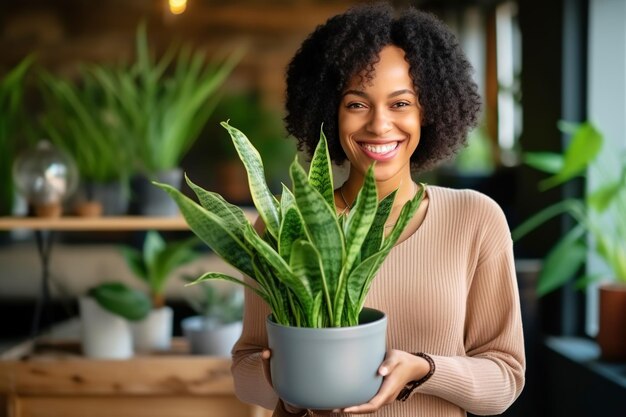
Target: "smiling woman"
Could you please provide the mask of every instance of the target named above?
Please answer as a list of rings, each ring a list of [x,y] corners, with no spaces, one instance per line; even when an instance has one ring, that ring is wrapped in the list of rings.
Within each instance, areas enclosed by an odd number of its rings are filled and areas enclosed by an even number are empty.
[[[477,192],[428,186],[415,214],[380,268],[367,293],[365,305],[385,312],[388,316],[386,357],[377,370],[383,381],[378,393],[366,403],[338,410],[332,415],[371,414],[378,417],[399,417],[425,415],[432,417],[465,416],[467,412],[483,415],[500,414],[514,402],[524,386],[525,359],[520,310],[510,233],[502,211],[493,200]],[[476,123],[480,102],[471,68],[454,35],[436,18],[410,8],[399,12],[385,5],[359,6],[328,20],[307,38],[290,63],[287,74],[286,126],[303,150],[312,157],[321,124],[327,137],[330,156],[337,165],[349,161],[348,180],[334,192],[335,209],[342,214],[350,213],[372,163],[378,199],[398,189],[387,223],[392,226],[399,217],[401,208],[420,188],[412,180],[412,172],[431,169],[464,145],[469,131]],[[247,289],[243,335],[233,349],[233,371],[237,396],[242,400],[275,409],[274,416],[315,415],[320,411],[298,409],[274,394],[269,363],[272,357],[263,320],[270,312],[259,297]],[[302,374],[304,382],[310,375]]]

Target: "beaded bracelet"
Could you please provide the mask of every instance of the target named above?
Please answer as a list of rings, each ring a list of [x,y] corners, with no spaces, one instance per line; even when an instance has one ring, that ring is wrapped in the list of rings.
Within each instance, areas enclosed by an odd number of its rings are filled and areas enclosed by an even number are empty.
[[[397,400],[404,402],[408,399],[412,392],[418,387],[424,383],[434,374],[435,370],[435,364],[432,358],[428,355],[419,351],[418,353],[412,353],[416,356],[424,358],[429,363],[430,369],[428,373],[423,377],[421,379],[409,382],[402,390],[398,395]]]

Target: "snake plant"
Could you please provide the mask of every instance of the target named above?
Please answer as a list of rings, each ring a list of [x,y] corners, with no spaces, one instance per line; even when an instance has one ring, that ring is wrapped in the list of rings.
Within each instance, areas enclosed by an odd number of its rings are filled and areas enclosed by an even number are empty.
[[[219,194],[205,190],[186,178],[187,182],[198,198],[199,204],[168,185],[155,183],[168,192],[178,205],[190,228],[219,256],[255,281],[252,285],[237,278],[219,272],[207,272],[194,282],[216,279],[228,280],[247,286],[265,301],[271,309],[273,320],[280,324],[301,327],[344,327],[358,324],[358,317],[375,274],[405,228],[423,198],[424,187],[404,205],[398,219],[389,235],[385,236],[384,226],[392,208],[396,191],[379,201],[372,166],[368,169],[363,185],[349,214],[337,213],[334,203],[331,165],[325,136],[322,131],[307,174],[296,158],[289,168],[292,190],[284,185],[280,201],[272,195],[265,180],[263,163],[258,152],[241,131],[223,122],[246,169],[251,193],[255,205],[265,225],[265,231],[260,235],[246,218],[240,208],[225,201]]]

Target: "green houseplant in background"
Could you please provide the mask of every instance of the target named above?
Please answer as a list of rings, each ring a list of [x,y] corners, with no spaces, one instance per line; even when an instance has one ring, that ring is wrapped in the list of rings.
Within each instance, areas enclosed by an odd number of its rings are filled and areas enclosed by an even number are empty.
[[[117,101],[120,117],[129,128],[135,147],[135,163],[147,178],[160,180],[179,188],[182,176],[179,164],[197,138],[220,98],[220,88],[242,57],[244,49],[238,48],[230,53],[207,60],[206,54],[200,51],[193,51],[190,46],[170,47],[160,59],[155,58],[148,44],[146,26],[142,23],[138,28],[136,38],[136,57],[132,65],[106,69],[101,67],[94,70],[94,75],[111,96]],[[176,215],[175,205],[160,191],[149,185],[140,189],[137,201],[141,202],[140,213],[148,215]]]
[[[129,180],[133,172],[134,155],[129,127],[120,116],[120,108],[110,91],[104,88],[93,74],[99,67],[81,67],[79,80],[75,82],[44,72],[41,75],[41,91],[44,98],[44,110],[40,118],[40,125],[45,135],[56,145],[70,154],[76,161],[81,178],[82,188],[82,195],[77,203],[77,212],[86,215],[119,215],[127,213],[129,198]]]
[[[626,155],[621,155],[619,172],[616,176],[606,172],[607,168],[598,158],[604,145],[603,135],[591,123],[584,123],[578,126],[562,123],[560,129],[572,134],[571,142],[563,154],[551,153],[528,153],[525,158],[528,165],[553,175],[538,184],[541,191],[560,185],[577,177],[586,178],[588,169],[598,170],[603,175],[603,184],[580,198],[569,198],[545,208],[524,222],[513,231],[513,237],[516,241],[554,217],[567,213],[573,220],[573,227],[563,235],[546,256],[538,281],[537,294],[542,296],[571,281],[585,262],[590,251],[603,260],[611,273],[586,275],[578,279],[577,286],[582,287],[603,277],[615,281],[620,285],[602,285],[600,289],[600,333],[598,337],[605,358],[626,358],[626,216]],[[622,304],[623,312],[604,312],[605,308],[613,304]],[[617,292],[618,301],[605,300],[609,291]],[[614,345],[605,346],[605,339],[614,336],[618,339]],[[618,320],[616,329],[610,330],[610,321]]]
[[[233,346],[240,336],[242,329],[243,307],[243,292],[238,288],[217,288],[214,282],[205,282],[201,285],[193,286],[187,290],[196,290],[186,298],[188,303],[197,314],[186,318],[181,321],[181,326],[184,334],[189,343],[192,354],[198,354],[222,356],[229,356]],[[187,281],[193,281],[194,279],[187,277]]]
[[[92,287],[85,296],[80,298],[79,302],[82,330],[81,334],[83,353],[88,357],[104,359],[125,359],[133,356],[132,335],[129,322],[141,320],[149,313],[151,307],[149,298],[146,294],[138,290],[130,288],[121,282],[107,282]]]
[[[166,242],[158,232],[151,230],[147,234],[141,251],[131,247],[121,247],[122,253],[132,272],[148,287],[150,294],[152,309],[146,318],[133,324],[133,330],[135,347],[139,350],[167,350],[171,345],[173,312],[171,308],[165,305],[165,286],[177,268],[189,263],[198,258],[200,254],[193,248],[198,242],[196,237],[174,242]]]
[[[308,175],[296,160],[291,165],[289,170],[293,185],[292,190],[284,186],[280,202],[273,196],[265,181],[263,164],[259,154],[244,134],[224,122],[247,173],[253,200],[267,230],[260,236],[245,218],[242,209],[227,202],[218,194],[205,190],[186,180],[199,199],[200,205],[170,186],[158,184],[174,198],[191,229],[223,259],[254,280],[251,284],[221,273],[209,272],[199,278],[198,282],[213,279],[223,279],[246,285],[268,304],[273,314],[267,323],[270,348],[273,352],[271,368],[274,387],[284,401],[306,408],[332,409],[367,402],[378,390],[382,380],[375,372],[385,356],[386,319],[382,313],[362,308],[372,280],[383,261],[393,247],[423,198],[423,186],[414,198],[406,203],[389,235],[385,236],[384,225],[393,205],[396,192],[378,201],[372,165],[369,169],[354,206],[348,215],[338,214],[334,204],[331,164],[323,132],[313,157]],[[289,336],[302,333],[315,333],[304,338],[309,342],[303,345]],[[371,341],[358,332],[364,329],[373,329]],[[350,358],[342,357],[335,348],[351,354]],[[308,376],[304,382],[300,376],[305,370]],[[358,367],[345,368],[353,363],[359,363]]]
[[[24,59],[4,76],[0,78],[0,215],[8,215],[12,213],[14,198],[14,187],[12,173],[12,165],[16,155],[19,139],[23,137],[25,125],[24,121],[25,112],[23,107],[24,81],[26,75],[34,60],[33,55]]]

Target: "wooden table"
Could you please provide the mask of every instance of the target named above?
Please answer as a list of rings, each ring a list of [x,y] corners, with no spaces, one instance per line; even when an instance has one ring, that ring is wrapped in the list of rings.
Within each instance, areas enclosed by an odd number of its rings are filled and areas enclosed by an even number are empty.
[[[136,356],[128,360],[94,360],[83,357],[80,353],[77,342],[67,341],[57,341],[46,344],[40,339],[34,352],[32,342],[27,342],[4,354],[0,361],[0,416],[15,417],[223,417],[267,417],[272,413],[259,407],[243,404],[234,396],[233,383],[230,371],[230,359],[205,356],[194,356],[187,354],[188,349],[183,339],[175,339],[172,351],[156,355]]]

